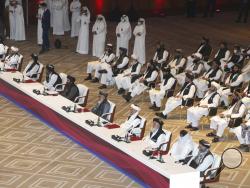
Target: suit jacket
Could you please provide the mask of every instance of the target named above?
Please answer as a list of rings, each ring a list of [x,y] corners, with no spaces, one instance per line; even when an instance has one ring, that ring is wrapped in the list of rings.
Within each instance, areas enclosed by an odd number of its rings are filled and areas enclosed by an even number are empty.
[[[50,11],[47,9],[46,9],[43,14],[42,17],[42,26],[43,30],[49,30],[50,26]]]

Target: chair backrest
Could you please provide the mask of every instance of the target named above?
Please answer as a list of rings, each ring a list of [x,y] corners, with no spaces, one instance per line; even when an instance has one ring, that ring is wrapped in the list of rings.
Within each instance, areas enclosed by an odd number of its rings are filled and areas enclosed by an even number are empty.
[[[174,94],[177,83],[177,79],[175,79],[174,83],[171,89],[167,90],[166,93],[166,97],[169,98],[173,96]]]
[[[38,70],[38,74],[37,77],[38,75],[37,80],[39,82],[41,82],[44,70],[44,65],[40,63],[39,72]]]
[[[23,62],[23,55],[20,55],[18,62],[17,69],[20,73],[21,71],[21,70]]]
[[[165,153],[163,154],[167,154],[169,152],[172,138],[172,133],[170,131],[164,130],[163,131],[165,132],[166,136],[166,146],[165,144],[163,148],[162,149],[162,151]]]
[[[60,78],[61,76],[63,87],[62,85],[62,90],[64,90],[65,85],[67,82],[67,74],[63,73],[59,73]]]
[[[143,117],[141,117],[141,121],[140,125],[141,131],[140,139],[142,139],[144,137],[145,131],[147,120]]]
[[[81,97],[83,97],[78,100],[78,104],[82,106],[86,106],[87,100],[88,98],[89,88],[84,85],[80,84],[77,84],[77,85],[79,92],[79,96]]]
[[[110,112],[109,110],[110,115],[107,116],[107,120],[110,122],[113,122],[116,108],[116,105],[112,102],[108,100],[108,101],[110,104]]]

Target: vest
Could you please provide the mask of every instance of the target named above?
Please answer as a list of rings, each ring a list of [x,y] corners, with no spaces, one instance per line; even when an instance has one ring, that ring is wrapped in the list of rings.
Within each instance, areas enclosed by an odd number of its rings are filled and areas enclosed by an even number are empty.
[[[54,76],[54,74],[57,75],[57,79],[53,86],[54,87],[59,84],[62,84],[62,80],[60,76],[58,76],[60,75],[55,72],[54,72],[52,73],[51,74],[51,78],[53,74]],[[49,75],[48,76],[47,74],[46,79],[47,84],[50,80],[49,79]],[[61,86],[58,88],[56,89],[62,88],[62,86]]]
[[[39,67],[36,73],[31,76],[31,78],[32,78],[36,77],[38,73],[40,68],[40,64],[37,62],[33,62],[29,68],[28,68],[26,72],[27,72],[27,73],[33,69],[35,65],[38,65]]]
[[[150,134],[150,139],[154,142],[156,143],[160,135],[163,134],[165,135],[165,133],[162,129],[158,129],[157,133],[152,137],[151,138],[152,134],[152,131]]]
[[[136,127],[133,128],[139,128],[141,123],[141,118],[142,119],[138,114],[135,119],[139,119],[140,121],[140,122],[137,126],[136,124]],[[130,120],[128,119],[132,116],[129,116],[127,120]]]
[[[214,97],[217,95],[219,95],[219,93],[215,92],[214,92],[208,100],[208,104],[212,104],[213,102]]]
[[[183,96],[188,94],[190,90],[191,86],[195,85],[192,83],[185,82],[185,83],[182,88],[181,87],[180,93],[184,93],[182,94]]]
[[[139,64],[139,62],[135,63],[137,64],[132,65],[131,70],[131,72],[136,72],[137,68]]]
[[[219,49],[217,56],[215,58],[216,61],[220,61],[220,59],[224,58],[226,53],[228,49],[226,48],[222,48],[224,49]]]
[[[160,60],[164,57],[163,56],[165,49],[163,48],[159,48],[161,49],[157,49],[157,52],[156,50],[158,60]]]
[[[213,70],[212,68],[210,69],[209,70],[205,75],[208,75],[208,79],[209,78],[215,77],[217,73],[220,69],[219,68],[215,70]],[[212,71],[212,72],[211,73],[211,71]]]

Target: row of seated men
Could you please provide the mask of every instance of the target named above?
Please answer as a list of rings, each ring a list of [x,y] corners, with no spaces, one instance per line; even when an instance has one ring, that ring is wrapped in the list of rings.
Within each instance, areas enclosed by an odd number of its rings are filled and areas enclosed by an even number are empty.
[[[190,166],[200,171],[201,173],[201,177],[207,176],[207,170],[213,167],[218,163],[216,155],[210,152],[210,144],[204,140],[200,140],[199,145],[195,144],[186,130],[181,130],[179,140],[172,146],[169,152],[172,157],[179,163]],[[249,141],[250,133],[249,128],[250,123],[249,116],[245,116],[245,121],[236,124],[232,123],[233,127],[229,126],[232,119],[238,122],[238,118],[243,117],[243,115],[249,102],[249,85],[244,92],[245,98],[240,98],[239,92],[233,92],[234,98],[235,98],[231,108],[228,110],[229,112],[219,116],[215,116],[211,124],[211,128],[217,130],[217,134],[211,133],[207,136],[218,136],[218,132],[225,129],[228,125],[235,133],[241,144],[240,148],[245,151],[249,151]],[[170,145],[172,133],[169,131],[163,129],[164,123],[161,119],[157,117],[153,119],[151,131],[144,139],[148,146],[143,150],[143,154],[153,159],[158,154],[160,162],[163,154],[166,154]],[[120,134],[111,136],[117,141],[124,141],[128,143],[132,141],[134,137],[141,137],[146,125],[142,126],[142,121],[146,119],[140,116],[140,107],[136,105],[131,105],[131,112],[127,120],[121,125]],[[197,122],[197,118],[192,118],[194,108],[199,108],[198,112],[203,112],[206,116],[205,109],[210,107],[214,107],[214,103],[218,104],[218,88],[220,87],[218,83],[212,81],[206,95],[200,102],[198,106],[192,107],[188,110],[188,121],[190,124],[187,128],[192,128]],[[58,73],[55,70],[53,65],[46,65],[46,78],[43,83],[46,90],[57,90],[58,85],[62,87],[62,79]],[[96,105],[92,108],[92,112],[108,120],[108,112],[110,111],[111,105],[108,99],[108,94],[100,90],[99,96],[99,100]],[[75,79],[71,76],[67,76],[67,83],[64,88],[60,93],[63,96],[75,102],[75,100],[80,93],[75,85]],[[32,59],[23,73],[25,79],[29,79],[38,78],[38,74],[41,74],[36,70],[40,70],[37,66],[43,65],[38,60],[37,55],[33,54],[31,56]],[[188,93],[186,87],[194,88],[190,90],[197,90],[193,83],[194,78],[192,74],[187,73],[185,79],[186,81],[176,98],[181,98],[189,94]],[[3,67],[5,67],[8,61],[7,55],[2,61]],[[17,49],[11,47],[11,54],[17,54]],[[170,73],[170,68],[165,72]],[[163,73],[164,76],[167,73]]]

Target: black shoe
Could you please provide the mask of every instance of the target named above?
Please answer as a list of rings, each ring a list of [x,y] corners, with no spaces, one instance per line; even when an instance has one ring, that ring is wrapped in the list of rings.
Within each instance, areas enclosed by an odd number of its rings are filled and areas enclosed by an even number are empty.
[[[102,70],[97,71],[101,74],[107,73],[107,70],[104,69]]]
[[[220,141],[220,137],[217,136],[213,138],[212,142],[215,143],[219,142]]]
[[[191,129],[190,127],[190,131],[198,131],[200,129],[196,127],[192,127]]]
[[[192,129],[192,127],[193,129],[192,124],[187,125],[185,128],[188,129]]]
[[[122,88],[118,90],[118,95],[121,95],[125,93],[125,90]]]
[[[103,85],[100,86],[99,89],[106,89],[107,87],[107,86],[103,84]]]
[[[205,136],[210,137],[217,137],[215,136],[217,135],[212,132],[209,133]]]
[[[88,77],[85,78],[86,82],[88,80],[92,80],[92,77],[90,73],[88,76]]]
[[[167,115],[165,115],[161,112],[159,113],[155,113],[155,115],[164,119],[167,119]]]
[[[130,94],[132,93],[127,93],[125,96],[125,94],[121,96],[127,101],[128,103],[132,98]]]
[[[100,81],[99,80],[98,78],[94,78],[92,81],[92,83],[96,83]]]

